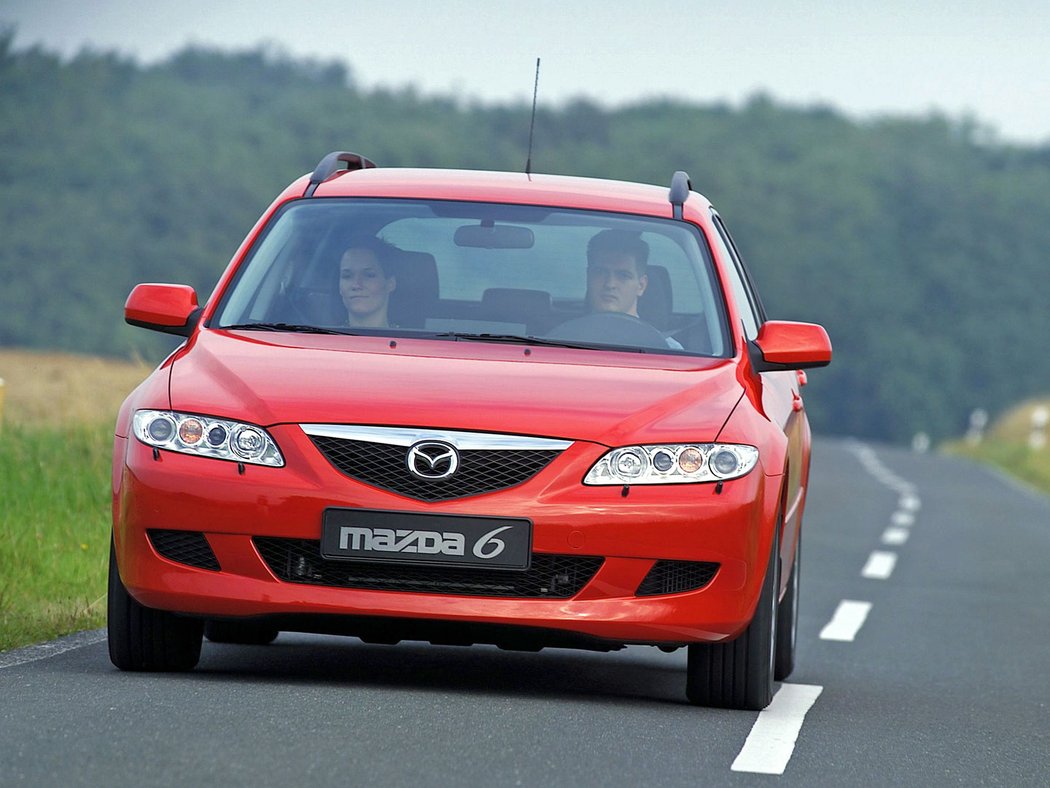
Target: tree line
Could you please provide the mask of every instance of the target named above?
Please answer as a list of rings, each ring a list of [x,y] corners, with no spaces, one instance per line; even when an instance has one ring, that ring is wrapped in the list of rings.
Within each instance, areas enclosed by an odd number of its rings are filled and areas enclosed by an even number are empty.
[[[973,119],[935,115],[855,121],[828,107],[790,107],[758,94],[739,107],[658,99],[609,110],[585,99],[540,108],[536,120],[533,170],[669,184],[672,171],[683,168],[728,221],[773,317],[821,322],[829,329],[837,353],[832,367],[810,374],[808,408],[817,431],[902,441],[923,430],[935,438],[962,433],[974,407],[996,412],[1025,397],[1050,392],[1050,356],[1041,347],[1049,333],[1050,146],[1006,145]],[[190,46],[157,65],[146,66],[112,53],[85,51],[68,60],[39,48],[15,50],[10,29],[0,37],[0,345],[156,358],[167,349],[163,339],[123,325],[122,302],[137,281],[185,281],[206,297],[241,240],[276,193],[333,149],[357,150],[383,165],[522,170],[528,145],[529,105],[489,104],[404,90],[361,89],[345,63],[292,58],[264,47],[234,53]]]

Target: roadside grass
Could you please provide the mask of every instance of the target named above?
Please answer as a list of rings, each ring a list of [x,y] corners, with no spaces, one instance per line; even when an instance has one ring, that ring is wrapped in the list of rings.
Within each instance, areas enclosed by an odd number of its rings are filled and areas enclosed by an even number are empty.
[[[110,526],[109,459],[113,435],[109,426],[7,427],[0,437],[0,568],[0,651],[79,630],[102,626],[105,620],[106,579]]]
[[[1032,421],[1033,412],[1039,407],[1050,408],[1050,400],[1033,400],[1021,404],[1009,411],[996,421],[978,444],[961,439],[945,444],[941,449],[948,453],[963,456],[1000,468],[1008,474],[1025,482],[1045,492],[1050,494],[1050,445],[1033,449],[1029,444],[1029,438],[1033,430]]]
[[[110,532],[110,464],[113,420],[122,398],[148,373],[147,365],[79,356],[2,349],[0,353],[0,377],[5,381],[0,440],[0,651],[49,639],[63,634],[105,625],[106,579]]]

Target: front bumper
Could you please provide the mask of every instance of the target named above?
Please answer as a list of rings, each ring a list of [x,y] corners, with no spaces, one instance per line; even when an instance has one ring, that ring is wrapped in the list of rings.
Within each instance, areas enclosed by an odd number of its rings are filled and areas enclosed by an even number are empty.
[[[578,441],[526,484],[492,493],[436,503],[412,500],[347,478],[330,465],[296,425],[271,428],[288,462],[284,468],[249,466],[241,472],[234,463],[161,451],[157,454],[135,439],[116,438],[114,474],[114,531],[121,578],[131,594],[145,606],[204,616],[282,616],[290,629],[292,617],[362,617],[545,629],[623,643],[677,644],[733,638],[747,626],[755,608],[775,532],[780,477],[764,476],[761,465],[745,477],[717,485],[632,486],[625,497],[621,487],[584,487],[580,481],[605,447]],[[351,588],[281,580],[261,555],[255,539],[319,540],[324,509],[334,507],[527,518],[533,521],[533,553],[603,558],[597,573],[569,598],[511,598]],[[699,591],[640,597],[637,591],[657,561],[717,562],[716,575]],[[161,556],[146,533],[151,529],[202,532],[221,570],[196,568]]]

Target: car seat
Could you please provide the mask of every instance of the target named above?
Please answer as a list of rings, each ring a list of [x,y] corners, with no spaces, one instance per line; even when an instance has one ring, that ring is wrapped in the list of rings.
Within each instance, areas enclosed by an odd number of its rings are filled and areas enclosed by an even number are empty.
[[[661,331],[667,331],[670,326],[670,320],[672,312],[672,293],[669,273],[665,267],[657,265],[648,265],[647,270],[648,283],[646,289],[638,301],[638,313],[641,318]]]

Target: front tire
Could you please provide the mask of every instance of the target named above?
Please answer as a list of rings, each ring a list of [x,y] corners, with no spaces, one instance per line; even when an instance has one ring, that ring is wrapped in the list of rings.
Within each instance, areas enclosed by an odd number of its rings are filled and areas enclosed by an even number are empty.
[[[778,613],[774,679],[781,681],[789,677],[793,671],[795,663],[799,608],[800,560],[800,548],[801,534],[797,535],[792,570],[785,593],[779,604]]]
[[[775,648],[777,640],[778,602],[780,563],[777,549],[778,541],[774,534],[770,558],[757,607],[751,622],[743,634],[729,643],[691,644],[688,650],[686,695],[692,704],[743,710],[763,710],[773,698]]]
[[[124,671],[189,671],[197,665],[201,651],[204,623],[200,620],[182,617],[170,612],[152,609],[139,604],[128,592],[119,575],[114,546],[111,540],[108,588],[107,612],[108,642],[110,658],[115,666]]]

